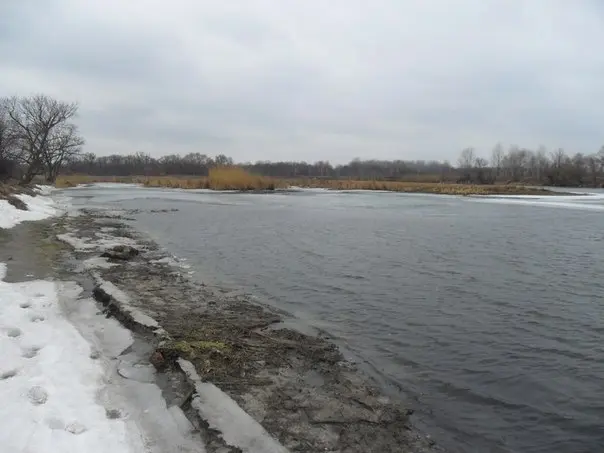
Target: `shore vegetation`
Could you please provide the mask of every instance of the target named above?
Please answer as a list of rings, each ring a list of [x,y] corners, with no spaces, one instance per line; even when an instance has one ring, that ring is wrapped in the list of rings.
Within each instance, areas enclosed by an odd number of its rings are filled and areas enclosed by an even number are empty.
[[[256,175],[237,167],[224,167],[210,170],[208,177],[200,176],[195,177],[185,176],[159,176],[155,177],[141,176],[115,177],[100,177],[84,175],[76,175],[60,176],[56,182],[56,186],[64,188],[78,185],[98,182],[131,183],[139,184],[149,187],[192,189],[227,190],[246,191],[265,191],[282,190],[294,188],[317,188],[348,191],[363,190],[450,195],[546,195],[556,193],[543,188],[516,184],[496,184],[488,185],[430,182],[339,179],[309,178],[273,178]]]

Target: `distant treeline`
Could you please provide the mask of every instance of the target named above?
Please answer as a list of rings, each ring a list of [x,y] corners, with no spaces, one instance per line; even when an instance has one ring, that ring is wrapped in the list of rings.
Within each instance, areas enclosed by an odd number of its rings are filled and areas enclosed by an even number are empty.
[[[308,162],[261,162],[236,164],[254,174],[279,178],[308,178],[378,180],[397,180],[486,184],[513,182],[560,186],[600,186],[604,180],[604,149],[593,155],[577,154],[570,156],[560,149],[550,152],[542,148],[535,151],[514,146],[505,151],[501,145],[496,145],[492,151],[490,159],[479,157],[474,149],[468,148],[463,150],[455,166],[446,161],[400,160],[365,160],[355,159],[344,165],[332,165],[328,161]],[[182,155],[169,155],[157,158],[139,152],[134,154],[102,156],[86,153],[74,156],[64,164],[64,172],[102,176],[152,176],[175,175],[207,176],[211,168],[236,165],[231,158],[221,154],[213,158],[205,154],[193,153]]]
[[[42,94],[23,97],[0,97],[0,180],[17,179],[25,184],[43,176],[49,182],[54,182],[59,173],[99,176],[208,176],[211,168],[237,166],[254,175],[287,179],[324,179],[339,180],[437,182],[483,184],[506,183],[522,183],[561,186],[601,186],[604,182],[604,147],[598,152],[588,155],[578,153],[570,155],[561,149],[549,151],[544,148],[533,150],[513,146],[505,150],[500,144],[494,147],[488,158],[482,157],[472,148],[464,149],[454,165],[446,161],[424,160],[367,160],[355,159],[346,164],[333,165],[324,159],[313,163],[288,161],[276,162],[261,161],[236,164],[231,158],[221,154],[213,157],[200,153],[191,153],[184,155],[171,155],[155,158],[141,152],[127,155],[98,156],[83,152],[84,140],[74,122],[78,109],[77,104],[57,100]]]
[[[347,164],[334,166],[327,161],[320,161],[313,163],[301,162],[276,162],[260,161],[253,163],[236,164],[251,173],[280,178],[298,178],[302,177],[323,178],[388,179],[399,179],[412,175],[438,175],[451,173],[453,169],[450,164],[436,161],[401,161],[362,160],[356,159]],[[92,154],[83,154],[76,160],[72,160],[66,168],[68,172],[104,176],[118,176],[141,175],[150,176],[177,175],[208,176],[210,168],[235,165],[232,158],[220,155],[213,158],[205,154],[193,153],[182,155],[170,155],[154,158],[142,152],[129,155],[96,156]]]

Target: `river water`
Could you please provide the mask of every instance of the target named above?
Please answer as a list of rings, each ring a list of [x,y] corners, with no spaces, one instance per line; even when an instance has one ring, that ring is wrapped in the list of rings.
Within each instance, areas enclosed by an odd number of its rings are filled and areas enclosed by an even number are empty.
[[[312,191],[266,194],[213,193],[109,185],[67,190],[75,205],[139,210],[132,225],[149,234],[175,256],[186,259],[197,276],[209,284],[241,290],[291,313],[298,321],[329,333],[386,391],[407,400],[416,410],[418,424],[450,452],[597,453],[604,451],[604,192],[589,196],[541,198],[471,198],[383,193]],[[177,213],[150,213],[152,209],[178,209]]]

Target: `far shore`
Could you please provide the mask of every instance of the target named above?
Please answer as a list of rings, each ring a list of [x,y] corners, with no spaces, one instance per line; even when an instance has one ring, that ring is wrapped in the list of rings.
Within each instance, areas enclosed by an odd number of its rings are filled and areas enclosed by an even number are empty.
[[[60,176],[56,182],[56,187],[63,188],[74,187],[78,185],[102,182],[109,183],[134,183],[149,187],[192,189],[231,190],[250,192],[262,192],[295,187],[304,188],[321,188],[331,190],[369,190],[408,193],[419,193],[445,195],[470,196],[506,195],[514,196],[523,195],[541,196],[562,195],[577,195],[572,193],[559,192],[544,188],[515,183],[486,185],[431,182],[391,181],[379,180],[319,179],[308,178],[288,179],[281,179],[258,176],[246,173],[231,174],[229,170],[222,170],[219,175],[206,177],[194,176],[108,176],[70,175]]]

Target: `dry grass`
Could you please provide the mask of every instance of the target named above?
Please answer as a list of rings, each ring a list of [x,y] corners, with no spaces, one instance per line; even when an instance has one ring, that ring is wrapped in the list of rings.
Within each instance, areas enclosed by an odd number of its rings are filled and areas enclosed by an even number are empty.
[[[434,182],[385,181],[369,180],[364,181],[354,180],[328,180],[307,179],[303,180],[290,181],[293,186],[316,188],[325,188],[335,190],[376,190],[409,193],[423,193],[449,195],[517,195],[537,194],[541,195],[554,193],[545,189],[528,187],[519,185],[472,185]]]
[[[208,177],[164,176],[151,177],[141,176],[117,177],[102,177],[83,175],[67,175],[58,177],[55,186],[61,188],[72,187],[82,184],[88,184],[98,182],[129,183],[135,183],[142,184],[148,187],[158,187],[192,189],[230,190],[253,191],[273,190],[277,188],[285,188],[289,185],[285,181],[252,174],[238,167],[222,167],[211,169]]]
[[[17,185],[0,183],[0,199],[4,199],[9,196],[16,192],[16,190],[18,187]]]
[[[21,194],[25,194],[35,196],[36,192],[34,191],[32,186],[25,186],[19,185],[17,181],[11,181],[9,182],[0,183],[0,200],[6,200],[12,205],[18,209],[24,210],[28,210],[27,205],[21,200],[14,195]]]
[[[376,190],[409,193],[423,193],[449,195],[544,195],[553,194],[550,190],[519,185],[471,185],[433,182],[395,181],[333,179],[279,179],[254,175],[238,167],[212,168],[208,177],[165,176],[151,177],[140,176],[122,177],[99,177],[82,175],[64,176],[57,179],[56,187],[72,187],[76,185],[96,182],[137,183],[150,187],[193,189],[256,191],[283,189],[294,186],[308,188],[322,188],[334,190]]]
[[[282,181],[276,180],[266,177],[252,174],[238,167],[225,167],[223,168],[215,168],[210,170],[208,180],[209,188],[215,190],[273,190],[282,184]]]
[[[238,167],[221,167],[211,169],[208,177],[195,177],[191,178],[181,177],[155,177],[147,178],[143,184],[150,187],[161,187],[191,189],[229,190],[250,191],[260,191],[273,190],[277,188],[285,188],[288,186],[285,181],[252,174]]]
[[[78,185],[96,183],[104,182],[109,183],[138,183],[143,184],[147,177],[135,176],[102,176],[80,175],[64,175],[58,177],[55,182],[55,187],[60,188],[65,188],[74,187]]]

